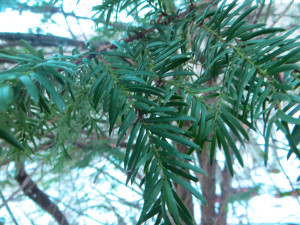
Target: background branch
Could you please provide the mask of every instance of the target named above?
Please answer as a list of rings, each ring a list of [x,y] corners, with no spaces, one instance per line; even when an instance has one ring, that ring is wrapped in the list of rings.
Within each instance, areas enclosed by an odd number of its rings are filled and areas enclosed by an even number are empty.
[[[25,165],[21,165],[18,173],[16,179],[20,185],[21,187],[27,178],[28,180],[27,184],[25,184],[23,188],[24,194],[28,196],[31,199],[44,210],[50,214],[58,223],[60,225],[69,225],[66,218],[61,212],[56,204],[52,202],[46,194],[37,187],[36,183],[30,178],[28,178],[29,176],[26,172],[24,166]]]
[[[286,14],[293,4],[294,2],[294,0],[292,0],[289,4],[285,9],[273,23],[271,26],[272,27],[274,27],[282,17]]]
[[[18,225],[18,223],[15,218],[11,210],[10,209],[10,208],[7,201],[5,199],[1,191],[0,190],[0,195],[4,205],[5,205],[6,208],[13,221],[15,225]]]
[[[33,46],[40,46],[47,47],[63,45],[66,46],[74,46],[79,47],[85,46],[85,45],[84,41],[79,41],[63,37],[56,36],[52,35],[48,35],[29,33],[19,33],[1,32],[0,35],[0,40],[4,41],[7,43],[5,44],[0,45],[0,48],[11,46],[16,46],[20,45],[19,41],[22,39],[27,41],[28,42]]]

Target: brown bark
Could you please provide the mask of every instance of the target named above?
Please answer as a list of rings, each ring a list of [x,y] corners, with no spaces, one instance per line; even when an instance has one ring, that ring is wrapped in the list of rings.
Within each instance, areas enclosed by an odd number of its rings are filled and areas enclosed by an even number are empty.
[[[199,162],[201,168],[208,174],[205,176],[201,175],[200,180],[201,185],[202,193],[204,197],[207,201],[207,205],[201,205],[201,225],[227,225],[227,205],[231,192],[231,182],[232,178],[226,164],[221,174],[222,181],[221,184],[221,191],[219,212],[217,214],[216,209],[217,196],[216,193],[216,176],[217,162],[214,162],[211,166],[210,161],[210,150],[211,146],[210,142],[206,142],[203,147],[202,152],[197,152]],[[208,81],[207,84],[210,87],[216,84],[212,81]],[[210,103],[212,106],[216,104],[216,99],[212,99]],[[212,135],[211,133],[210,139]]]
[[[201,225],[212,225],[214,224],[216,220],[216,216],[215,205],[217,196],[216,195],[216,176],[215,178],[216,170],[216,162],[211,165],[210,166],[209,158],[209,154],[210,154],[209,150],[210,144],[206,143],[203,148],[203,150],[200,155],[199,151],[198,154],[198,159],[201,167],[207,174],[207,176],[201,175],[201,179],[200,179],[202,194],[207,201],[207,205],[202,204],[201,207]]]
[[[201,175],[200,179],[202,194],[207,201],[207,205],[201,204],[201,225],[227,225],[227,212],[226,208],[228,200],[230,193],[231,176],[229,179],[228,176],[230,176],[226,165],[222,175],[221,194],[220,203],[220,207],[219,214],[217,214],[216,209],[217,196],[216,193],[216,176],[217,162],[214,162],[211,166],[210,161],[210,151],[211,143],[206,141],[204,145],[201,153],[197,152],[198,159],[201,167],[208,174],[205,176]],[[215,81],[211,79],[206,83],[209,88],[216,85]],[[208,102],[212,107],[216,106],[217,98],[212,99]],[[200,3],[205,4],[209,4],[213,3],[213,0],[205,0]],[[217,1],[212,7],[212,9],[217,7]],[[210,138],[213,136],[210,134]]]
[[[28,196],[31,199],[44,210],[47,212],[57,221],[59,225],[69,225],[66,218],[61,212],[56,204],[52,202],[49,198],[44,192],[40,190],[34,182],[28,175],[25,170],[23,164],[20,168],[19,172],[16,177],[16,179],[21,187],[22,187],[24,194]]]
[[[148,34],[155,31],[157,29],[153,28],[149,28],[151,29],[141,31],[130,37],[128,37],[121,40],[127,43],[134,42],[132,41],[138,40],[145,37]],[[163,22],[156,23],[158,24],[167,25],[171,23],[173,21],[184,18],[188,13],[192,11],[195,7],[194,5],[191,5],[187,10],[177,15],[178,16],[171,17],[162,21]],[[102,46],[96,50],[99,52],[105,51],[117,48],[118,47],[113,44],[108,44],[104,46]]]
[[[218,216],[216,220],[215,225],[226,225],[227,223],[227,216],[228,208],[227,209],[228,202],[229,197],[230,199],[231,193],[231,185],[232,177],[228,169],[227,165],[226,164],[222,172],[221,192],[220,203],[220,204]]]

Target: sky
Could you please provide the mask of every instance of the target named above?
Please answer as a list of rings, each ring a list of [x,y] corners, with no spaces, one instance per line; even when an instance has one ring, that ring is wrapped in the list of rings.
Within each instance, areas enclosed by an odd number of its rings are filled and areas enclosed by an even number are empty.
[[[35,14],[28,11],[23,11],[21,14],[17,11],[13,11],[9,9],[5,12],[0,14],[0,21],[5,21],[5,23],[0,23],[0,32],[20,32],[27,33],[29,28],[35,33],[39,29],[46,31],[54,35],[66,37],[71,37],[65,20],[63,16],[59,14],[55,14],[52,19],[57,23],[59,23],[59,25],[48,23],[44,25],[41,21],[44,15]],[[65,0],[64,7],[65,12],[70,12],[74,11],[76,15],[80,16],[91,17],[94,13],[90,11],[93,5],[94,4],[90,4],[94,1],[89,0],[81,1],[76,7],[76,1],[69,0]],[[72,31],[77,35],[81,35],[82,31],[88,34],[93,34],[94,27],[94,23],[92,21],[84,20],[80,20],[80,27],[75,18],[68,17],[68,22],[72,28]]]
[[[67,25],[63,16],[58,14],[53,16],[53,20],[60,24],[59,26],[50,23],[46,24],[42,24],[40,21],[43,17],[42,15],[38,15],[24,10],[21,14],[17,11],[6,10],[8,11],[5,13],[0,13],[0,21],[5,21],[5,23],[0,23],[0,32],[22,32],[27,33],[29,28],[35,33],[38,28],[40,28],[43,30],[47,30],[54,35],[67,37],[71,37],[71,36],[68,30]],[[95,14],[91,10],[92,6],[100,4],[100,1],[86,0],[81,0],[77,6],[76,4],[77,0],[64,0],[64,8],[65,12],[70,12],[74,11],[76,15],[80,16],[91,17]],[[73,32],[79,36],[82,36],[82,31],[89,36],[94,34],[94,26],[93,22],[86,20],[80,20],[80,24],[79,26],[75,18],[68,17],[68,21],[71,27]],[[129,18],[121,15],[121,21],[132,22],[132,18]],[[292,1],[288,0],[275,0],[275,2],[279,2],[288,3]],[[295,3],[300,3],[300,0],[294,0]]]

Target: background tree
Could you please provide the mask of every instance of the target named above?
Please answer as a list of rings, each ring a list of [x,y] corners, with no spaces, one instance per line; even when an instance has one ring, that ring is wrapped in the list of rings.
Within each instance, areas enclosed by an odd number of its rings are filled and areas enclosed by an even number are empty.
[[[297,37],[290,37],[298,28],[286,31],[281,28],[267,27],[257,21],[266,19],[272,11],[272,4],[266,5],[264,1],[259,3],[248,1],[242,4],[214,1],[192,2],[176,4],[171,1],[104,1],[102,5],[93,7],[96,12],[94,20],[104,33],[110,28],[114,31],[116,41],[107,44],[104,40],[87,43],[88,52],[83,41],[78,40],[68,25],[72,40],[64,38],[52,38],[47,35],[21,34],[1,34],[6,43],[0,56],[5,63],[17,62],[1,72],[1,138],[12,145],[3,145],[2,155],[6,162],[15,162],[16,178],[25,194],[49,213],[61,224],[69,224],[68,219],[58,208],[36,185],[25,170],[27,161],[45,163],[50,173],[66,174],[73,168],[85,167],[105,158],[119,167],[123,158],[128,184],[139,181],[144,200],[138,224],[153,217],[158,225],[162,220],[166,224],[194,224],[192,195],[201,200],[201,224],[226,224],[227,206],[232,191],[231,184],[234,160],[243,166],[246,153],[241,154],[241,148],[247,146],[250,130],[260,134],[265,138],[264,149],[264,162],[268,163],[270,139],[276,137],[273,129],[281,130],[286,137],[288,145],[288,157],[295,155],[299,160],[299,112],[299,96],[297,90],[299,83],[299,41]],[[47,20],[57,13],[83,20],[73,13],[66,13],[57,2],[39,3],[35,5],[21,3],[4,6],[13,7],[19,4],[20,9],[44,13]],[[53,56],[48,54],[49,48],[36,49],[32,46],[54,46],[58,44],[78,47],[71,51],[62,45]],[[130,26],[115,22],[115,18],[124,13],[133,16],[135,20]],[[223,169],[214,161],[217,149],[224,153],[226,162]],[[220,199],[216,194],[216,173],[221,170],[222,177]],[[115,212],[119,224],[127,224],[113,207],[103,206]],[[21,42],[24,48],[15,48],[15,40],[26,39]],[[243,193],[257,193],[256,187]],[[202,193],[197,185],[200,179]],[[106,171],[97,169],[99,174]]]

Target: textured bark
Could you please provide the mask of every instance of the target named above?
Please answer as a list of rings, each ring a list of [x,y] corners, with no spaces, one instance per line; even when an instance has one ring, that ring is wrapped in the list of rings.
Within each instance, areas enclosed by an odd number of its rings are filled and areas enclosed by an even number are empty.
[[[227,166],[226,164],[222,172],[221,192],[220,202],[219,213],[215,224],[218,225],[226,225],[227,223],[227,216],[228,208],[227,210],[228,200],[231,195],[231,186],[232,176],[231,176]]]
[[[229,180],[227,176],[228,170],[226,166],[222,174],[221,194],[220,203],[220,210],[218,215],[216,209],[217,196],[216,193],[216,174],[217,162],[214,162],[211,166],[210,161],[210,149],[211,145],[210,142],[206,142],[203,147],[202,152],[197,152],[198,159],[201,167],[208,174],[205,176],[201,175],[200,179],[202,194],[207,201],[207,205],[201,204],[201,225],[227,225],[227,210],[224,209],[227,203],[230,192],[231,176]],[[215,81],[211,79],[206,83],[207,87],[211,87],[216,86]],[[213,107],[217,106],[216,105],[217,99],[212,98],[208,103]],[[213,0],[204,0],[200,3],[205,4],[209,4],[213,3]],[[218,2],[216,2],[210,9],[216,8]],[[213,138],[211,133],[209,138]],[[221,208],[223,209],[221,212]]]
[[[66,218],[61,212],[56,204],[52,202],[46,194],[37,187],[37,186],[28,175],[25,170],[24,166],[20,166],[20,169],[18,174],[17,175],[16,179],[21,187],[25,195],[29,197],[31,199],[44,210],[50,214],[58,223],[60,225],[69,225]]]
[[[201,225],[212,225],[214,224],[216,220],[216,216],[215,205],[217,196],[216,195],[216,176],[215,178],[216,170],[216,162],[211,165],[210,166],[209,158],[209,154],[210,154],[209,150],[210,145],[206,143],[201,154],[199,152],[198,155],[198,159],[201,167],[207,174],[207,176],[201,175],[201,179],[200,179],[202,194],[207,201],[207,205],[202,204],[201,207]]]
[[[219,199],[220,206],[218,214],[216,211],[216,204],[218,197],[216,194],[216,176],[217,162],[214,162],[211,166],[210,161],[210,149],[211,145],[210,142],[206,142],[203,147],[203,149],[201,153],[198,152],[198,158],[200,166],[203,170],[207,172],[207,176],[201,175],[200,180],[202,192],[203,195],[207,201],[207,205],[201,205],[201,225],[227,225],[227,207],[228,199],[231,193],[231,182],[232,178],[226,164],[224,169],[221,174],[221,180],[222,178],[221,187],[221,195]],[[208,82],[208,86],[213,86],[215,85],[213,81]],[[216,101],[213,98],[210,103],[211,105],[215,105]]]

